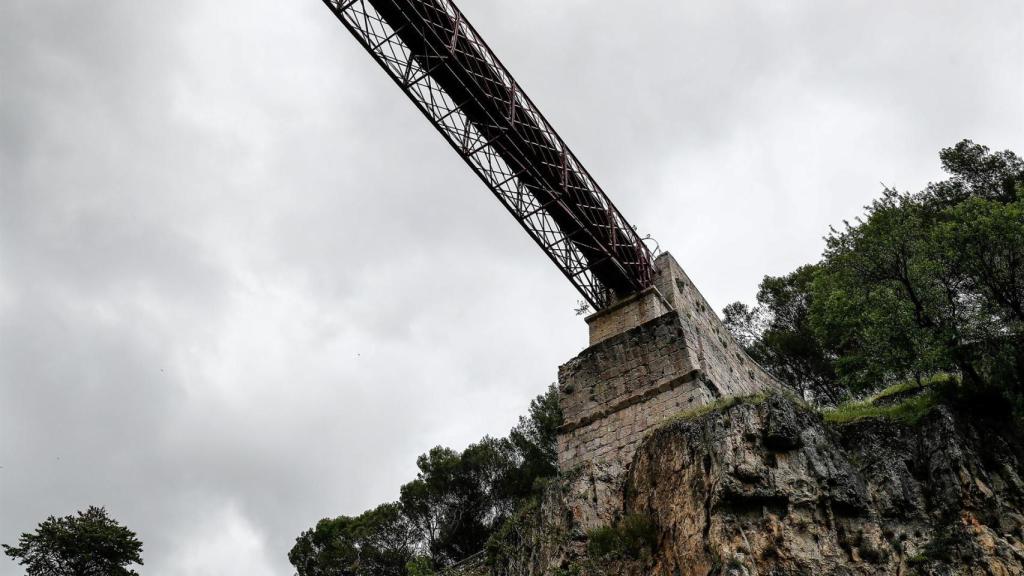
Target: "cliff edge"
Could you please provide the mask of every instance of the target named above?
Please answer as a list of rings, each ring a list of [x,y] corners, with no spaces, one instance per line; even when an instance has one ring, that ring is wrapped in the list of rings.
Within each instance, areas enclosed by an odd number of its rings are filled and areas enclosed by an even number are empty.
[[[699,413],[682,414],[653,431],[638,448],[625,477],[622,512],[607,526],[590,530],[573,523],[574,501],[591,497],[576,488],[571,473],[549,486],[542,501],[527,509],[489,544],[490,573],[497,576],[663,575],[667,576],[839,574],[1024,575],[1024,450],[1018,436],[989,422],[968,418],[940,404],[909,421],[873,417],[846,424],[828,423],[819,413],[778,395],[735,400]]]

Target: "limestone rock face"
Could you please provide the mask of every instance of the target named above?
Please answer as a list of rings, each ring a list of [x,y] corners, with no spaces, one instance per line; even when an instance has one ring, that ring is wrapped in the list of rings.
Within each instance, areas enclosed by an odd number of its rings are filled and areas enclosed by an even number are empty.
[[[825,423],[819,414],[777,396],[689,419],[676,421],[655,431],[639,446],[623,482],[621,517],[647,517],[654,523],[656,538],[651,550],[631,559],[590,558],[587,554],[587,531],[574,520],[580,515],[576,509],[594,498],[565,488],[580,483],[570,478],[555,484],[518,537],[522,548],[493,570],[496,575],[523,576],[556,575],[690,576],[727,575],[1024,575],[1024,447],[1010,435],[938,407],[913,426],[875,419],[841,426]]]
[[[625,511],[650,515],[658,527],[658,542],[647,573],[679,576],[717,574],[854,574],[1024,574],[1024,483],[1021,478],[1020,446],[1012,446],[1003,438],[956,419],[948,409],[938,408],[914,427],[876,420],[836,427],[826,425],[819,416],[778,396],[757,404],[744,404],[691,421],[674,423],[656,432],[638,450],[625,485]]]

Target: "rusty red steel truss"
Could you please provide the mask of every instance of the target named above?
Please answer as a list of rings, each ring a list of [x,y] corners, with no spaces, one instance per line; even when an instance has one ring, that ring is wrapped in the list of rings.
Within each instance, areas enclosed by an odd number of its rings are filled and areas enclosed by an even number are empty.
[[[653,257],[641,238],[625,219],[451,0],[322,0],[423,113],[593,307],[600,310],[615,300],[649,287],[653,280]]]

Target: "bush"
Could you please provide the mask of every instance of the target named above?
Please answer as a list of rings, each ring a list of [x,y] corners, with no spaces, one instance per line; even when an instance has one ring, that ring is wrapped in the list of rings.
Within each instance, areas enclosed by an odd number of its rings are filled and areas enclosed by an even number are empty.
[[[649,516],[640,514],[633,514],[627,516],[615,525],[596,528],[588,532],[588,552],[593,559],[639,559],[650,555],[657,543],[657,526]]]

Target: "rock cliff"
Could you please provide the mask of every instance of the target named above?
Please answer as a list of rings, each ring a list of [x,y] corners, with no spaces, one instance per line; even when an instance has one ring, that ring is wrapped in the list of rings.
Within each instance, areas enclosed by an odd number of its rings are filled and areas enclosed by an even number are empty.
[[[622,486],[624,506],[618,519],[606,529],[585,531],[574,520],[573,508],[589,495],[566,488],[580,485],[578,478],[564,478],[550,486],[543,501],[529,508],[489,546],[495,576],[580,575],[668,576],[841,574],[1024,575],[1024,449],[1016,436],[987,422],[973,421],[939,404],[911,424],[874,418],[841,425],[828,423],[818,413],[779,396],[741,401],[703,414],[679,417],[654,431],[638,448]]]

